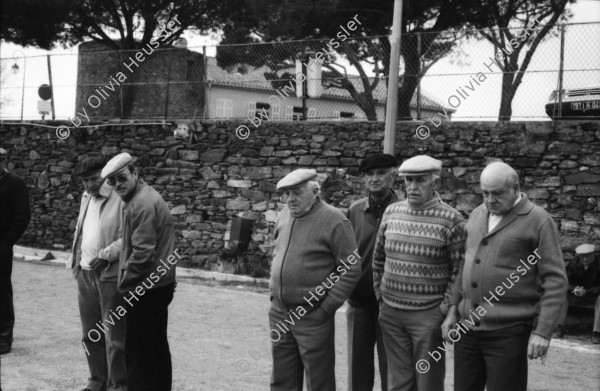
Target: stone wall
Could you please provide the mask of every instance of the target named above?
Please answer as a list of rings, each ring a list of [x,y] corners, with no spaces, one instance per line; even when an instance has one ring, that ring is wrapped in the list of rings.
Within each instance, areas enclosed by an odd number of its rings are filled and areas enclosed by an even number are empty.
[[[185,265],[215,270],[260,276],[267,276],[273,223],[280,203],[275,185],[280,178],[298,167],[314,167],[318,171],[324,200],[344,209],[363,194],[357,165],[368,153],[382,151],[384,124],[379,122],[264,123],[244,141],[235,136],[236,122],[196,122],[197,139],[175,139],[172,128],[139,126],[132,124],[101,127],[93,131],[76,129],[67,140],[59,140],[52,129],[29,126],[0,126],[0,145],[10,151],[10,169],[26,179],[30,187],[33,215],[32,221],[20,244],[44,248],[69,249],[83,186],[70,175],[72,167],[87,155],[100,154],[109,157],[125,151],[137,157],[143,178],[162,194],[173,214],[179,247],[186,254]],[[554,128],[551,123],[452,123],[440,126],[426,141],[415,138],[415,123],[398,123],[397,156],[402,159],[418,154],[429,154],[444,162],[442,198],[466,215],[482,201],[478,181],[483,165],[495,159],[503,159],[520,173],[523,190],[538,204],[549,210],[559,227],[566,258],[570,257],[575,246],[584,242],[600,242],[600,122],[576,122],[560,123]],[[240,253],[229,249],[229,229],[233,215],[254,219],[251,243],[247,251]],[[394,186],[402,193],[402,183],[398,180]]]

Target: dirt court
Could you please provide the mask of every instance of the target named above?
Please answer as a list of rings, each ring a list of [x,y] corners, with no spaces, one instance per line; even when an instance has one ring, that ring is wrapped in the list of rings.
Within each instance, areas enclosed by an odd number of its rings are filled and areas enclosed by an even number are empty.
[[[173,391],[264,391],[269,389],[270,369],[271,365],[269,336],[267,324],[268,296],[264,290],[235,285],[225,287],[209,282],[180,280],[170,307],[169,338],[173,360]],[[85,387],[88,374],[84,351],[81,342],[81,327],[77,306],[76,285],[69,271],[58,267],[15,261],[13,275],[16,321],[13,351],[1,357],[1,371],[2,391],[80,391]],[[578,391],[600,391],[600,346],[568,339],[553,342],[546,365],[542,365],[539,360],[529,363],[529,390]],[[346,337],[345,306],[336,315],[336,373],[338,390],[347,390]],[[453,390],[453,358],[451,350],[447,360],[446,390]]]

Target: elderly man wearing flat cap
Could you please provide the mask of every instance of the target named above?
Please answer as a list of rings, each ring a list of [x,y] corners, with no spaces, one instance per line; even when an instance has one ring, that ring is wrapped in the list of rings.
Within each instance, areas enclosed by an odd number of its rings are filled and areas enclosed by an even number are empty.
[[[391,188],[396,174],[395,169],[398,163],[393,155],[377,153],[370,155],[363,159],[359,167],[368,195],[356,201],[349,207],[347,215],[352,224],[362,262],[361,279],[352,293],[348,301],[347,317],[348,337],[348,391],[373,391],[375,373],[374,356],[375,346],[377,346],[378,363],[382,390],[387,391],[387,363],[383,337],[379,323],[379,308],[373,287],[372,257],[377,233],[381,219],[386,208],[399,200],[397,195]]]
[[[421,154],[404,161],[399,169],[399,175],[404,177],[407,199],[391,205],[385,210],[377,236],[373,259],[373,275],[375,295],[380,303],[380,323],[383,333],[388,363],[388,389],[395,391],[440,391],[444,389],[445,359],[442,352],[438,360],[431,360],[429,353],[436,350],[442,343],[441,325],[445,320],[457,273],[463,260],[465,234],[463,217],[457,210],[442,202],[436,190],[440,186],[441,161]],[[423,359],[431,361],[429,369],[425,370],[419,365]]]
[[[127,390],[127,381],[125,359],[125,322],[117,320],[111,313],[124,302],[117,288],[118,262],[121,250],[121,227],[123,202],[101,176],[101,171],[107,162],[101,157],[88,157],[78,164],[72,174],[80,178],[84,188],[70,259],[67,264],[77,281],[79,310],[82,326],[82,343],[86,353],[90,376],[85,391],[108,391]],[[100,333],[91,331],[104,322],[107,329]],[[113,324],[105,323],[111,319]]]
[[[561,337],[566,333],[565,323],[569,306],[579,304],[594,304],[594,320],[592,336],[592,343],[596,344],[600,344],[600,253],[593,244],[582,244],[575,249],[576,256],[569,263],[567,267],[568,288],[567,293],[562,304],[557,328],[554,333],[553,337]]]
[[[456,324],[459,312],[462,325],[469,330],[454,338],[454,386],[457,391],[523,391],[527,390],[527,358],[532,359],[542,358],[546,355],[567,285],[564,265],[557,227],[549,213],[541,207],[533,204],[520,189],[518,173],[507,164],[502,162],[493,162],[486,166],[479,177],[484,203],[473,210],[466,224],[467,240],[465,246],[465,261],[457,279],[457,289],[452,299],[448,322],[443,327],[444,338],[453,339],[447,326]]]
[[[127,153],[121,153],[110,160],[103,169],[101,175],[125,203],[124,208],[122,230],[122,249],[119,262],[118,287],[120,292],[125,293],[124,299],[127,303],[126,336],[126,360],[129,391],[148,390],[170,390],[172,383],[172,371],[171,356],[167,339],[168,307],[173,298],[175,286],[175,265],[170,260],[175,258],[173,223],[171,215],[166,203],[157,191],[138,178],[137,170],[134,166],[132,157]],[[170,265],[165,264],[168,259]]]
[[[336,389],[335,374],[334,320],[336,311],[350,295],[360,277],[361,264],[351,224],[342,212],[321,200],[318,194],[319,186],[315,179],[317,175],[314,170],[299,169],[290,173],[278,182],[277,187],[282,193],[282,200],[287,204],[278,215],[274,236],[275,246],[270,277],[271,305],[269,312],[269,320],[271,331],[273,366],[271,391],[302,391],[304,373],[309,391],[331,391]]]
[[[11,280],[13,260],[13,247],[25,231],[30,220],[30,213],[29,194],[25,182],[18,176],[10,172],[6,169],[8,153],[5,149],[0,148],[0,354],[6,354],[10,352],[13,340],[13,331],[15,320],[12,284]]]

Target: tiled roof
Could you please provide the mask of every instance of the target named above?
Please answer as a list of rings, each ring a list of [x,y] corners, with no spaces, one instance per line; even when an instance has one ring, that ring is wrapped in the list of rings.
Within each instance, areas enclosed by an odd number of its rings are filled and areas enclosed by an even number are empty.
[[[207,75],[208,81],[215,84],[225,85],[233,88],[238,87],[244,90],[251,90],[268,92],[273,91],[273,87],[270,81],[265,78],[264,73],[273,73],[273,70],[267,66],[255,67],[244,65],[244,74],[237,72],[231,72],[218,66],[215,57],[207,57],[208,70]],[[452,113],[457,110],[442,105],[421,90],[421,107],[436,110],[446,109],[446,111]],[[324,98],[347,100],[353,100],[347,90],[341,88],[331,87],[324,90],[322,96]],[[387,89],[384,81],[382,79],[378,84],[373,92],[373,96],[379,104],[385,104],[387,97]],[[358,92],[363,92],[362,80],[358,77],[349,79]],[[291,67],[286,69],[279,71],[279,75],[287,72],[291,74],[295,74],[295,69]],[[417,107],[416,91],[411,100],[411,107]]]

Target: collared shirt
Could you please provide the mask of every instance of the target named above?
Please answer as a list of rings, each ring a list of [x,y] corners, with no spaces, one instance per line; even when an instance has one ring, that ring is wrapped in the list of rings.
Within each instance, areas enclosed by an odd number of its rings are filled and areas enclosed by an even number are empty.
[[[491,232],[497,225],[502,219],[505,215],[495,215],[491,213],[489,213],[488,222],[488,232]],[[521,193],[519,193],[519,195],[515,202],[514,201],[513,208],[522,200],[522,198]]]
[[[82,228],[81,251],[81,255],[80,266],[84,269],[91,270],[90,263],[94,258],[98,256],[99,250],[98,242],[100,230],[100,213],[102,205],[107,198],[101,194],[98,198],[91,197],[85,216]]]

